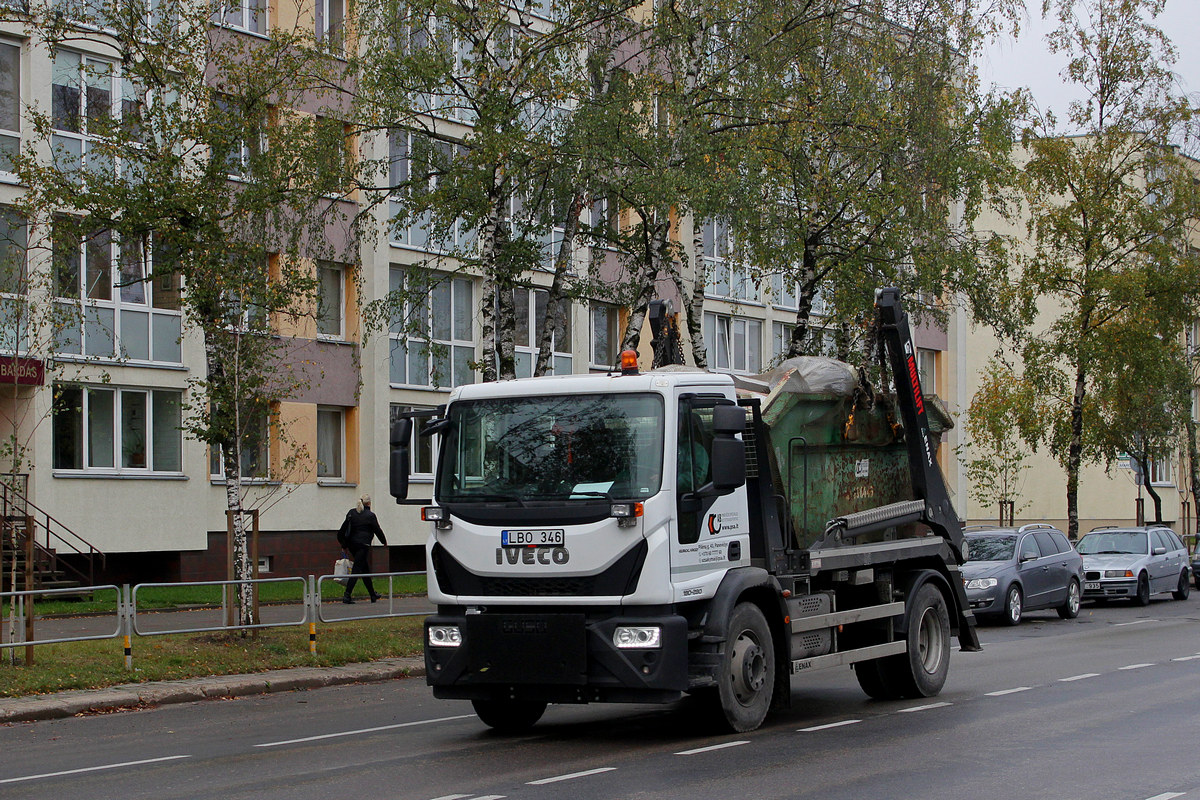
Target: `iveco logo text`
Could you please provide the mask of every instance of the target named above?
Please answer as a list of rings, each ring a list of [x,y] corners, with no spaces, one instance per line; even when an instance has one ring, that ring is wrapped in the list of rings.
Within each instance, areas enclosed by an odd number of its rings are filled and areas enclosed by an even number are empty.
[[[543,548],[513,547],[498,547],[496,551],[496,564],[500,565],[506,563],[514,565],[519,563],[528,565],[539,564],[551,564],[562,565],[569,562],[569,553],[566,547]]]

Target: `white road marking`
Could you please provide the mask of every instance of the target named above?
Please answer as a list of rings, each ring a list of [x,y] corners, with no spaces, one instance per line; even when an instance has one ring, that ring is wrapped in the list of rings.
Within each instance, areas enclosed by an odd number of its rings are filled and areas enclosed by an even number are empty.
[[[470,795],[460,794],[454,794],[442,796],[438,798],[434,798],[433,800],[462,800],[466,798],[470,797]]]
[[[739,740],[695,749],[678,752],[674,755],[692,755],[748,744],[749,740]]]
[[[1171,800],[1183,796],[1185,793],[1173,792],[1165,792],[1146,799],[1149,800]]]
[[[1179,662],[1200,659],[1200,654],[1189,656],[1184,657],[1174,658],[1171,660]]]
[[[164,757],[125,762],[68,770],[4,779],[0,780],[0,784],[13,783],[62,776],[122,768],[189,758],[191,755],[176,755]]]
[[[997,697],[1030,690],[1032,687],[1023,686],[1009,689],[986,693],[986,696],[993,697]]]
[[[266,748],[342,737],[395,729],[457,720],[470,718],[475,715],[460,715],[448,717],[418,721],[333,733],[280,741],[256,744],[255,747]]]
[[[1136,664],[1128,665],[1120,667],[1119,666],[1119,670],[1131,670],[1154,666],[1154,663],[1140,663]]]
[[[916,712],[950,706],[951,703],[942,701],[930,704],[913,707],[898,709],[897,713],[903,713]]]
[[[859,723],[862,720],[856,719],[850,719],[841,721],[799,729],[797,732],[815,732]]]
[[[1071,682],[1100,676],[1099,673],[1086,673],[1060,679],[1059,682]]]
[[[1133,621],[1113,624],[1114,628],[1115,627],[1134,625],[1141,624],[1153,622],[1157,622],[1160,620],[1154,619],[1142,619]]]
[[[507,796],[501,795],[486,795],[474,798],[474,800],[502,800]]]
[[[541,779],[527,782],[527,785],[542,785],[579,778],[585,777],[615,770],[618,768],[612,767],[606,767]]]

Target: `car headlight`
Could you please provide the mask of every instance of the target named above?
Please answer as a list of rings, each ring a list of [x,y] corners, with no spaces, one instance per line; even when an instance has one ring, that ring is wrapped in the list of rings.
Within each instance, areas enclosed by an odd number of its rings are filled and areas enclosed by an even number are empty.
[[[1103,574],[1105,578],[1133,578],[1134,576],[1133,572],[1129,570],[1105,570]]]
[[[431,647],[459,647],[462,643],[462,637],[460,627],[453,625],[432,625],[427,630],[427,634],[428,642]]]
[[[969,589],[979,590],[992,588],[998,586],[998,580],[995,578],[981,578],[969,580],[966,584],[966,588]]]
[[[613,632],[613,644],[620,649],[654,649],[661,647],[661,628],[656,626],[618,626]]]

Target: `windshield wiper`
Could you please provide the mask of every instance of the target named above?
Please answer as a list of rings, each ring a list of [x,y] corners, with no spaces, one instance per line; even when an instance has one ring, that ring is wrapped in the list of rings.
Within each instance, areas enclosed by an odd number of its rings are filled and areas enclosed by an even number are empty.
[[[451,502],[483,501],[481,502],[514,502],[523,505],[523,498],[517,495],[502,494],[494,493],[472,493],[454,496]]]
[[[1129,551],[1106,550],[1104,551],[1098,551],[1094,553],[1088,553],[1091,554],[1127,554],[1132,555],[1136,554]]]
[[[576,491],[572,490],[567,498],[570,499],[585,497],[592,497],[603,498],[610,501],[613,499],[609,492],[592,490]]]

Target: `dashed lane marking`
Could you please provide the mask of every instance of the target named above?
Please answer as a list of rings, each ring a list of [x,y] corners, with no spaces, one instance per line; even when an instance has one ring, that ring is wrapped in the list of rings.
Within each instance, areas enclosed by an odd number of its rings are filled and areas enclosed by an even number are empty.
[[[683,751],[675,753],[675,755],[693,755],[748,744],[750,740],[739,740]]]
[[[435,800],[464,800],[464,798],[468,798],[472,795],[460,794],[451,794],[432,799]]]
[[[471,718],[475,715],[458,715],[454,716],[410,722],[333,733],[280,741],[256,744],[255,747],[263,748],[281,746],[376,732]]]
[[[1183,796],[1185,793],[1175,792],[1165,792],[1146,799],[1147,800],[1171,800]]]
[[[1122,671],[1131,670],[1154,666],[1154,663],[1138,663],[1119,667],[1118,669]]]
[[[842,721],[814,726],[800,729],[796,732],[815,732],[856,724],[862,721],[858,719],[850,719]]]
[[[190,758],[190,755],[177,755],[157,758],[125,762],[68,770],[4,779],[0,779],[0,784],[14,783],[98,771],[109,770],[177,760]]]
[[[1173,658],[1172,661],[1179,662],[1189,661],[1193,660],[1200,659],[1200,654],[1195,655],[1175,658]]]
[[[945,707],[952,705],[950,702],[943,702],[945,701],[918,706],[899,709],[898,708],[897,713],[905,713],[916,712]]]
[[[1070,682],[1087,679],[1100,676],[1100,673],[1085,673],[1060,679],[1059,682]]]
[[[605,767],[546,778],[527,782],[527,785],[543,785],[590,776],[616,770],[616,767]]]
[[[1126,626],[1149,623],[1160,621],[1156,619],[1140,619],[1140,620],[1118,623],[1114,623],[1112,627],[1117,627]]]
[[[1023,686],[986,693],[985,696],[997,697],[1022,692],[1030,690],[1032,687]]]

